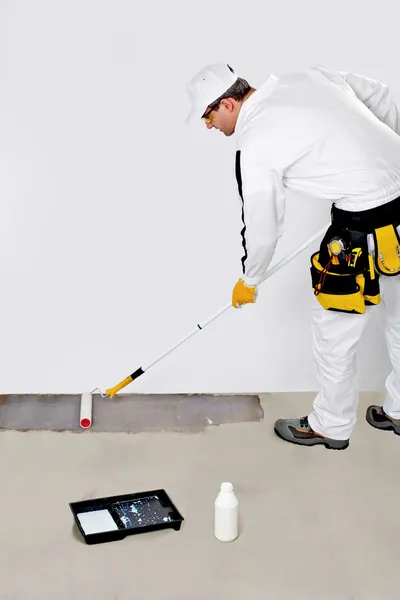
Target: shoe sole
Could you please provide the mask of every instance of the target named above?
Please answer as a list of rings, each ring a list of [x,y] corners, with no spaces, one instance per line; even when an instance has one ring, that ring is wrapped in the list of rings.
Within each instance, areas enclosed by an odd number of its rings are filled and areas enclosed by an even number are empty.
[[[388,424],[384,425],[379,425],[375,423],[372,419],[370,419],[368,414],[367,413],[366,418],[367,422],[374,428],[375,428],[382,431],[391,431],[396,435],[400,436],[400,432],[396,431],[396,429],[394,425],[389,422]]]
[[[281,434],[275,427],[274,430],[278,437],[287,442],[302,446],[308,446],[321,445],[325,446],[326,449],[333,450],[344,450],[348,448],[349,444],[349,442],[345,445],[340,447],[336,447],[329,444],[329,442],[324,442],[316,441],[312,443],[308,443],[306,444],[296,441],[292,439],[288,439]]]

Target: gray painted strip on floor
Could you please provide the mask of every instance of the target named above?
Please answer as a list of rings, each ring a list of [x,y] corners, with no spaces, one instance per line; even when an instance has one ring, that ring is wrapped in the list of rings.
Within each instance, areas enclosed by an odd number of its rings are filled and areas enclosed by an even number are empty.
[[[258,395],[187,395],[183,394],[169,395],[119,395],[113,400],[94,394],[92,424],[91,429],[83,430],[79,425],[80,407],[80,395],[0,395],[0,429],[27,431],[34,430],[73,431],[85,433],[91,432],[127,432],[136,433],[146,431],[199,431],[210,425],[251,421],[260,421],[264,415]]]

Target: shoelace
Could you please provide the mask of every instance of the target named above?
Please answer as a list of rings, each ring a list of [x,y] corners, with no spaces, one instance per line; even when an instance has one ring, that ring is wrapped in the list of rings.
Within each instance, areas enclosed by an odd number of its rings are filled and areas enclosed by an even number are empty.
[[[379,414],[386,417],[387,418],[396,423],[399,423],[400,425],[400,419],[396,419],[389,416],[383,409],[383,407],[380,407],[378,414]]]

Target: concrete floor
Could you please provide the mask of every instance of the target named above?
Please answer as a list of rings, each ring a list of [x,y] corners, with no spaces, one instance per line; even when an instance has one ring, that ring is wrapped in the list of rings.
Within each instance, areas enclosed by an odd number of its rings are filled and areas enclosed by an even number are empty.
[[[307,414],[313,397],[308,394],[262,395],[264,422],[212,426],[199,433],[146,433],[142,434],[49,432],[2,432],[0,436],[1,504],[0,600],[224,600],[393,600],[398,598],[400,479],[400,437],[372,429],[363,418],[367,404],[382,398],[364,394],[360,402],[359,419],[349,448],[341,453],[321,448],[302,448],[283,442],[272,433],[275,418]],[[122,541],[94,546],[85,545],[75,527],[68,503],[82,499],[164,487],[186,519],[180,532],[169,530],[128,537]],[[213,539],[213,503],[222,481],[232,481],[240,502],[241,536],[233,544],[222,544]]]

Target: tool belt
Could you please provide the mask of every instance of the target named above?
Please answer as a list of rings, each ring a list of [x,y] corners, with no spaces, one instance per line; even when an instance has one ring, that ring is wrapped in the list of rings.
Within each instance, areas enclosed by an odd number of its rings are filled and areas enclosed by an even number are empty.
[[[331,216],[332,222],[321,243],[319,251],[311,255],[311,278],[315,296],[324,309],[352,313],[362,314],[366,312],[366,306],[379,304],[381,300],[379,280],[381,276],[390,277],[400,275],[400,197],[384,205],[370,210],[357,212],[345,211],[332,206]],[[372,242],[373,250],[368,243],[369,237]]]

